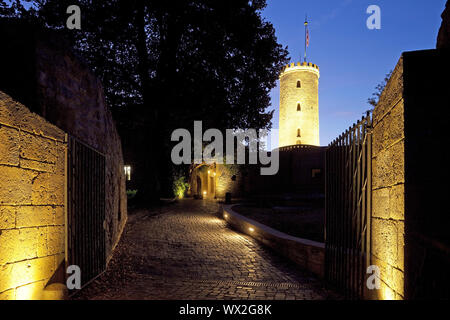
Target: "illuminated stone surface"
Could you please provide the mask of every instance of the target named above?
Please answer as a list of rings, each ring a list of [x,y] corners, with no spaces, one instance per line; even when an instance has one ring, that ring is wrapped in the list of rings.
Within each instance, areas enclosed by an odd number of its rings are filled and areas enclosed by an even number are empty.
[[[381,274],[381,290],[377,291],[375,298],[391,300],[404,298],[404,249],[405,191],[405,157],[404,102],[403,60],[401,58],[382,94],[373,115],[374,122],[373,137],[372,172],[372,263],[380,268]]]
[[[319,99],[318,95],[319,75],[319,67],[310,63],[292,63],[284,68],[280,76],[280,103],[279,132],[279,147],[282,147],[299,144],[320,146],[319,131]],[[296,86],[300,80],[300,88]],[[300,103],[300,110],[297,109]],[[297,134],[300,128],[300,135]]]
[[[0,172],[0,299],[42,299],[42,290],[54,273],[58,265],[62,262],[65,242],[64,235],[64,176],[65,146],[64,133],[0,91]]]

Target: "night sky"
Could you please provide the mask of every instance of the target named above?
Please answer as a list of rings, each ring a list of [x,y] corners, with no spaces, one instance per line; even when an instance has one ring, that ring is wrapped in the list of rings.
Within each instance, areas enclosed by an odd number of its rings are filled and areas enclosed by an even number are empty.
[[[376,85],[380,83],[388,72],[393,70],[402,52],[435,48],[438,32],[441,22],[440,16],[444,9],[446,0],[374,0],[370,1],[360,0],[268,0],[263,16],[274,25],[279,43],[288,48],[292,62],[298,62],[304,53],[304,17],[308,15],[310,35],[310,45],[308,49],[308,61],[316,64],[320,67],[321,75],[319,82],[320,144],[326,146],[342,132],[363,116],[365,112],[372,107],[366,102],[375,90]],[[381,30],[369,30],[365,24],[369,15],[365,12],[370,5],[378,5],[381,9]],[[279,90],[278,86],[271,91],[272,106],[269,110],[275,109],[272,128],[279,129]],[[272,147],[277,147],[278,136],[274,136],[275,146],[272,142]]]
[[[317,64],[320,68],[321,74],[319,85],[320,135],[321,145],[326,145],[363,115],[370,107],[366,101],[375,90],[375,86],[383,80],[386,73],[394,68],[402,52],[435,48],[438,31],[441,23],[440,16],[445,7],[445,0],[393,0],[376,1],[350,0],[268,0],[268,5],[263,13],[264,17],[274,25],[279,42],[288,48],[292,62],[298,62],[304,51],[304,22],[306,13],[310,21],[310,45],[308,49],[308,61]],[[369,16],[366,12],[369,5],[378,5],[381,9],[381,30],[369,30],[366,26],[366,21]],[[272,90],[272,107],[275,111],[272,128],[278,128],[279,87]]]

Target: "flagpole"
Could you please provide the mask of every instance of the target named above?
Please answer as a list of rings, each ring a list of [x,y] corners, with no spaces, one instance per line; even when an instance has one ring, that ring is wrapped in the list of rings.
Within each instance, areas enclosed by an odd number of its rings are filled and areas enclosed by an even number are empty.
[[[307,28],[308,24],[307,19],[307,14],[305,18],[305,24],[304,22],[305,28],[305,45],[304,58],[304,62],[308,61],[307,60]]]

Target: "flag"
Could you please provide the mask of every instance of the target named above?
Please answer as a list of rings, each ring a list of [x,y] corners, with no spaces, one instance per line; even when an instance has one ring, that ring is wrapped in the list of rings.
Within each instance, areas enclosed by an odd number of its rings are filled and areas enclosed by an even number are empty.
[[[309,31],[307,28],[307,30],[306,33],[307,31],[306,38],[306,46],[309,47],[310,36],[309,35]]]

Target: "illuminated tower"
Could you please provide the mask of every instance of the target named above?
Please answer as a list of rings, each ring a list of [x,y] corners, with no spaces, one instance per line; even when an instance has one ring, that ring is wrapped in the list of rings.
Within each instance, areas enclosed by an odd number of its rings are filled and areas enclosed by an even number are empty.
[[[282,147],[300,144],[318,146],[320,145],[319,134],[319,112],[318,87],[320,74],[318,66],[312,63],[300,62],[296,64],[292,63],[283,68],[280,77],[280,104],[279,127],[279,147]]]

